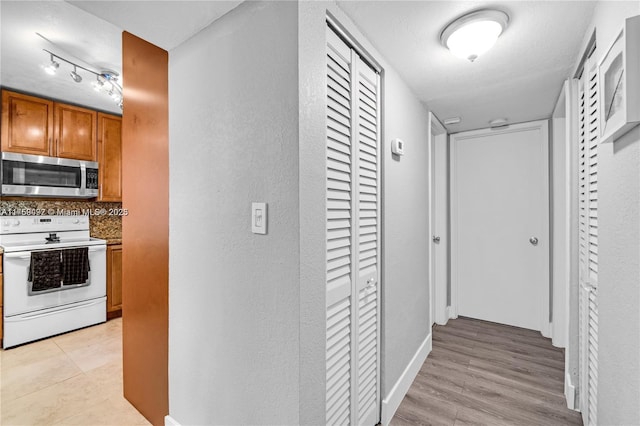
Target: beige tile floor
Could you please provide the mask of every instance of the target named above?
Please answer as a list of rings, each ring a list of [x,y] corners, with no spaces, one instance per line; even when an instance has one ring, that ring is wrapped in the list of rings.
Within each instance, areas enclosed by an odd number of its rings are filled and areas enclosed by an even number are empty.
[[[0,352],[0,425],[85,425],[89,426],[106,425],[149,425],[145,418],[122,396],[122,319],[118,318],[99,325],[72,332]]]

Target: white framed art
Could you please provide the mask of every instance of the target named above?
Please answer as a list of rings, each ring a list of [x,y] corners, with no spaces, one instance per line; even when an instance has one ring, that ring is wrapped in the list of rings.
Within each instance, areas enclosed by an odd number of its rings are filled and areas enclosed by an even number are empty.
[[[625,20],[624,26],[608,49],[598,65],[600,96],[600,116],[601,142],[612,142],[640,123],[640,15]]]

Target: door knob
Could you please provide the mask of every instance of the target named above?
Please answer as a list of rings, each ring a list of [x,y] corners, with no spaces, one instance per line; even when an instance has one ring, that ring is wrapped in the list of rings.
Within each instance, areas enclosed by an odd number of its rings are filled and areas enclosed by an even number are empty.
[[[432,239],[434,243],[439,243],[441,239],[439,236],[433,236]]]
[[[532,245],[536,246],[538,243],[538,239],[535,237],[530,237],[529,241]]]

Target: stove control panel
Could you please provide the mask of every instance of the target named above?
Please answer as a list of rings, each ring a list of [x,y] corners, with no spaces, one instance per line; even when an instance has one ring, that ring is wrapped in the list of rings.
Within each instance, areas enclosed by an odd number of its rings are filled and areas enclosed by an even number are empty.
[[[89,216],[85,215],[76,215],[74,216],[7,216],[0,218],[0,234],[32,233],[83,230],[89,230]]]

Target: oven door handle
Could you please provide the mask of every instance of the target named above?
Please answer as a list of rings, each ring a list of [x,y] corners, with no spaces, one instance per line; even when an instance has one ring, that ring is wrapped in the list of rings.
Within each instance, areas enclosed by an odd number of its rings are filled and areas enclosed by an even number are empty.
[[[58,308],[60,309],[47,309],[46,312],[42,312],[38,311],[34,313],[22,314],[10,317],[5,318],[5,322],[15,322],[49,316],[49,315],[54,314],[71,311],[87,307],[96,305],[104,302],[104,298],[95,299],[87,301],[80,303],[75,303],[71,306],[63,307]]]
[[[22,253],[4,253],[4,258],[9,258],[26,259],[30,259],[31,257],[31,253],[24,254]]]
[[[4,256],[6,258],[29,259],[30,259],[31,255],[31,252],[26,253],[26,254],[23,252],[7,253],[5,251]],[[106,251],[106,246],[104,245],[100,245],[98,246],[91,246],[89,247],[89,251],[90,253],[95,252]],[[59,249],[64,251],[64,248]]]

